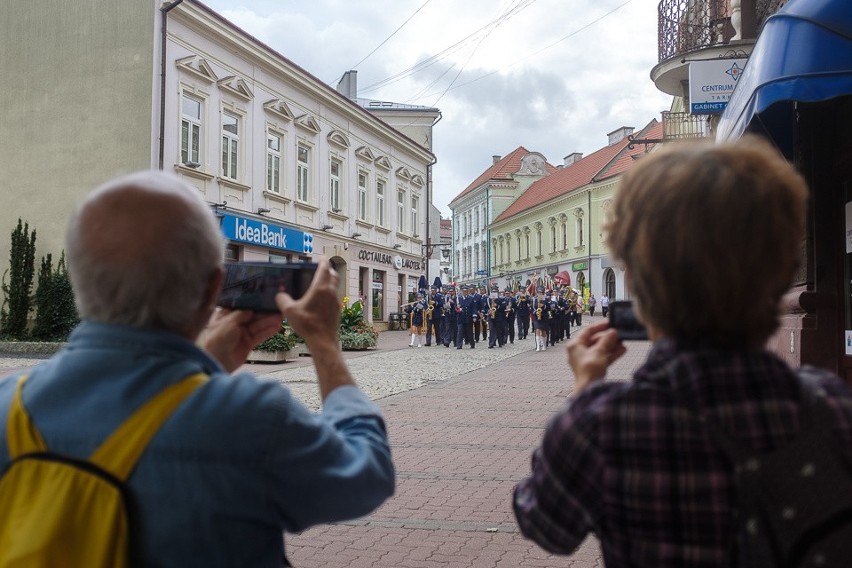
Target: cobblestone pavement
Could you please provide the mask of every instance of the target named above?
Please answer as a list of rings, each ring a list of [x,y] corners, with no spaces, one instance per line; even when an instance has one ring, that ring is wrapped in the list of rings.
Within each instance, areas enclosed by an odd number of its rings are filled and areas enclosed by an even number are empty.
[[[521,536],[513,518],[510,497],[514,484],[529,473],[530,454],[538,444],[549,417],[564,405],[573,388],[573,376],[566,364],[564,342],[535,353],[532,337],[501,348],[487,349],[487,342],[461,350],[440,346],[408,348],[409,334],[399,331],[381,333],[379,350],[344,353],[357,383],[384,409],[397,472],[397,494],[371,515],[351,521],[315,527],[297,535],[286,535],[287,553],[294,565],[304,568],[374,567],[379,568],[465,568],[566,567],[589,568],[603,565],[597,541],[590,536],[571,557],[552,556]],[[313,368],[309,356],[288,363],[246,365],[243,369],[282,383],[309,406],[316,408],[319,402]],[[627,354],[610,369],[610,380],[627,379],[648,353],[649,343],[629,343]],[[39,360],[0,356],[0,376],[29,367]]]
[[[589,568],[603,565],[597,540],[590,538],[569,558],[550,555],[519,534],[511,509],[511,492],[516,482],[529,473],[530,453],[539,442],[549,416],[564,405],[573,388],[573,377],[566,364],[564,342],[542,353],[535,352],[531,337],[502,349],[455,350],[440,348],[407,349],[367,355],[349,363],[358,382],[374,397],[395,389],[403,391],[377,400],[385,413],[397,472],[397,494],[370,516],[352,521],[317,527],[286,537],[288,555],[296,567],[465,568],[566,567]],[[626,378],[645,359],[649,343],[628,344],[628,353],[611,369],[610,378]],[[270,374],[291,386],[298,373],[287,371]],[[404,390],[404,385],[424,384],[420,389]],[[402,332],[388,332],[403,338]]]

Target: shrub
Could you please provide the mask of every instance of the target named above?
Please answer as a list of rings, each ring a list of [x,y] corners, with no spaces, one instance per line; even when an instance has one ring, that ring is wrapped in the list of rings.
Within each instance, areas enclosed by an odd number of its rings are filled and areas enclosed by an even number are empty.
[[[17,339],[25,338],[30,307],[34,270],[36,231],[30,233],[28,225],[19,218],[16,229],[11,233],[10,267],[3,275],[2,289],[4,296],[4,302],[0,314],[0,334]],[[8,285],[6,281],[7,274],[9,278]]]
[[[254,348],[253,350],[269,352],[290,350],[294,346],[297,341],[297,337],[289,326],[282,322],[280,330],[274,335],[264,341]]]
[[[378,332],[370,325],[364,319],[362,302],[358,301],[349,306],[349,297],[344,297],[342,305],[339,329],[342,350],[357,350],[374,348],[377,346]]]

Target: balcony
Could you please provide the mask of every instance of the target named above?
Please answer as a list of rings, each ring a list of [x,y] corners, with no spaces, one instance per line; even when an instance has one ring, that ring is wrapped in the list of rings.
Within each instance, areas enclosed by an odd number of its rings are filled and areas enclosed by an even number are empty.
[[[687,112],[674,112],[662,111],[663,139],[664,142],[694,138],[705,138],[710,136],[710,132],[707,121],[708,115],[694,115]]]
[[[695,50],[716,46],[727,45],[737,33],[731,21],[731,0],[661,0],[658,9],[658,61],[662,62]]]
[[[652,79],[659,90],[672,95],[686,97],[685,88],[688,84],[689,61],[722,58],[748,58],[754,44],[758,31],[767,18],[776,12],[788,0],[661,0],[658,6],[658,64],[651,72]]]

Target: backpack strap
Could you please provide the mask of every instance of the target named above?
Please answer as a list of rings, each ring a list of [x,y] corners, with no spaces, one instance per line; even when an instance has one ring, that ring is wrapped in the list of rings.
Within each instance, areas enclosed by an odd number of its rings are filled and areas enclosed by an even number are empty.
[[[147,402],[122,423],[93,453],[89,458],[90,462],[111,473],[118,479],[126,481],[150,441],[176,409],[188,396],[210,378],[205,374],[199,373],[190,376],[166,388]]]
[[[42,452],[47,451],[47,447],[41,435],[24,408],[21,395],[23,386],[29,376],[26,375],[19,377],[7,419],[6,442],[10,459],[13,460],[24,454]]]

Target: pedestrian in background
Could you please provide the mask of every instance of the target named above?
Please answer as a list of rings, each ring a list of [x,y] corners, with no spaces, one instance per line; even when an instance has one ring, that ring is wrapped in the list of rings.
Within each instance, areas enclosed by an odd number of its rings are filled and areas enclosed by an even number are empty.
[[[833,428],[819,433],[837,443],[848,463],[852,456],[852,392],[837,375],[812,369],[799,373],[764,347],[779,323],[779,305],[798,267],[809,193],[802,177],[765,142],[750,137],[736,143],[675,145],[642,158],[624,177],[614,203],[606,241],[614,257],[623,263],[639,319],[646,325],[654,345],[646,361],[630,381],[605,381],[607,369],[627,351],[606,320],[580,331],[567,346],[568,361],[576,379],[572,402],[554,417],[533,457],[532,475],[515,487],[514,510],[522,533],[553,553],[569,554],[592,532],[599,538],[606,567],[729,567],[737,531],[734,466],[706,423],[712,423],[746,452],[766,452],[789,445],[803,429],[803,375],[815,379]],[[849,557],[822,560],[822,566],[848,566]],[[800,477],[801,491],[808,492],[807,467]],[[828,440],[819,450],[827,454],[832,443]],[[785,519],[795,519],[795,509]]]
[[[603,317],[607,317],[608,313],[609,305],[609,298],[606,294],[602,294],[600,298],[600,303]]]
[[[589,315],[593,317],[594,315],[595,310],[597,302],[595,298],[594,294],[590,294],[590,297],[588,302],[589,310]]]

